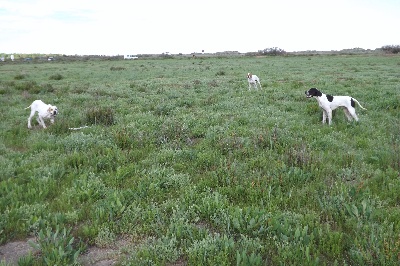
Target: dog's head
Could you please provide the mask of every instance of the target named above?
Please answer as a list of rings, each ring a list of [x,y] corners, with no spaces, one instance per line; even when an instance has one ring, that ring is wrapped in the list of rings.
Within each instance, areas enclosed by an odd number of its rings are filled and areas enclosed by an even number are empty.
[[[51,116],[55,117],[58,113],[58,108],[55,106],[49,105],[49,107],[47,111]]]
[[[318,89],[314,88],[310,88],[307,92],[306,90],[305,93],[307,98],[316,97],[322,96],[322,94]]]
[[[250,73],[248,73],[247,76],[248,79],[251,79],[252,78],[252,74]]]

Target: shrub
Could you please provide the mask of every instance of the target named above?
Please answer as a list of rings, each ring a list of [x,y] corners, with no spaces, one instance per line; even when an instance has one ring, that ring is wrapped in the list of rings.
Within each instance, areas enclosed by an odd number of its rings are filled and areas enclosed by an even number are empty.
[[[110,230],[111,229],[106,226],[103,226],[99,231],[97,237],[95,238],[95,242],[98,247],[102,247],[103,248],[111,246],[111,244],[115,241],[116,237],[115,233]]]
[[[209,236],[199,241],[195,241],[192,246],[188,250],[188,259],[189,265],[230,265],[234,262],[235,256],[235,243],[234,239],[229,237],[225,235],[221,236],[217,234],[213,236]]]
[[[217,81],[215,80],[211,80],[213,81],[208,82],[208,86],[213,87],[218,87],[219,86]]]
[[[23,74],[18,74],[13,78],[16,80],[21,80],[25,78],[27,76]]]
[[[114,141],[118,147],[124,150],[129,150],[133,148],[134,147],[135,139],[133,134],[128,128],[124,127],[125,128],[118,129],[113,132]]]
[[[54,92],[55,90],[55,88],[49,83],[45,84],[43,84],[42,87],[43,92],[50,93]]]
[[[41,91],[40,86],[36,83],[38,82],[32,81],[25,81],[27,82],[17,83],[15,85],[15,89],[22,91],[28,91],[32,93],[39,93]]]
[[[88,124],[95,125],[99,124],[107,126],[113,125],[115,121],[114,120],[114,112],[111,108],[95,107],[88,110],[87,109],[86,116],[86,123]]]
[[[69,265],[76,264],[78,256],[84,248],[82,247],[74,247],[74,238],[71,234],[71,230],[64,228],[61,232],[58,227],[55,232],[50,229],[45,230],[40,230],[37,237],[37,243],[30,241],[30,245],[41,253],[41,260],[43,264],[48,265]]]
[[[222,76],[226,75],[226,72],[222,70],[221,70],[217,72],[216,75],[217,76]]]
[[[113,71],[119,71],[126,70],[126,68],[124,67],[111,67],[110,70]]]
[[[381,48],[385,53],[392,54],[398,54],[400,51],[400,45],[386,45]]]
[[[286,51],[282,49],[277,47],[272,47],[274,48],[267,48],[263,50],[259,50],[259,54],[266,55],[276,56],[279,55],[285,55],[286,53]]]
[[[64,78],[61,74],[57,73],[59,74],[54,74],[49,77],[50,80],[60,80]]]

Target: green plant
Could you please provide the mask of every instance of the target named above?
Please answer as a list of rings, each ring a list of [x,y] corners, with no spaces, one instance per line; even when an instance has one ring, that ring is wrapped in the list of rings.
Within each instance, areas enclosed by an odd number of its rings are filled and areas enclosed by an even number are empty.
[[[126,70],[126,68],[124,67],[111,67],[110,70],[113,71],[119,71]]]
[[[14,76],[14,79],[17,80],[21,80],[25,78],[27,76],[24,74],[16,74],[18,75]]]
[[[27,255],[23,256],[18,259],[18,266],[30,266],[35,265],[37,264],[35,256],[31,253],[30,253]]]
[[[58,73],[56,74],[50,75],[49,78],[51,80],[61,80],[65,77],[64,76]]]
[[[95,238],[95,242],[96,246],[104,248],[109,246],[115,241],[116,237],[116,235],[111,231],[110,231],[109,227],[103,226],[99,231],[97,237]]]
[[[114,113],[113,109],[109,108],[95,107],[94,108],[88,109],[86,112],[86,123],[92,125],[98,125],[110,126],[114,124],[115,123],[114,118]]]
[[[226,72],[223,70],[221,70],[217,72],[216,75],[217,76],[222,76],[226,75]]]
[[[225,235],[221,236],[217,234],[213,236],[209,236],[199,241],[195,241],[192,246],[192,247],[188,249],[188,260],[189,264],[206,265],[231,265],[234,261],[235,255],[235,241]]]
[[[74,245],[74,238],[71,234],[71,229],[62,228],[61,232],[58,226],[55,231],[54,231],[49,228],[45,230],[39,230],[37,237],[36,242],[30,241],[30,245],[38,251],[40,251],[40,261],[47,265],[70,265],[76,263],[78,256],[84,249],[79,243]]]

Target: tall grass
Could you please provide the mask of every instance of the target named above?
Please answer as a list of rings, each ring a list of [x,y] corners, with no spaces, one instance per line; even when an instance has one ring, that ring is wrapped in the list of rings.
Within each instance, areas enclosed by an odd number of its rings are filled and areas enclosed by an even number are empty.
[[[295,264],[300,261],[308,265],[394,265],[398,263],[400,248],[400,192],[400,95],[399,56],[311,56],[176,59],[163,60],[52,62],[51,69],[45,64],[1,64],[0,98],[2,118],[0,134],[0,244],[37,234],[42,250],[39,257],[27,257],[21,260],[39,264],[44,261],[58,262],[65,261],[74,262],[85,246],[110,247],[121,237],[130,235],[131,243],[121,249],[119,261],[122,265],[170,265],[180,263],[210,265],[236,265]],[[321,112],[315,99],[305,99],[304,90],[314,86],[332,95],[351,95],[360,101],[367,111],[357,109],[360,123],[348,123],[341,109],[334,112],[332,126],[321,125]],[[44,130],[35,123],[32,131],[27,129],[28,110],[23,109],[36,99],[56,105],[60,111],[55,123]],[[263,85],[263,90],[248,91],[246,76],[248,72],[257,73]],[[90,126],[77,131],[68,128]]]

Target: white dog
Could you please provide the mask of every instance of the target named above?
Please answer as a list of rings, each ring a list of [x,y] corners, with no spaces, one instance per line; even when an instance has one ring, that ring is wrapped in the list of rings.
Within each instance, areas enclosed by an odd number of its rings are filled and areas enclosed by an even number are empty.
[[[258,83],[260,87],[260,89],[262,89],[261,85],[260,80],[257,75],[254,75],[250,73],[248,73],[247,76],[249,86],[249,90],[250,90],[252,86],[256,88],[254,89],[258,89],[257,84]]]
[[[50,119],[51,123],[54,123],[54,119],[57,114],[58,114],[58,110],[56,106],[53,106],[49,104],[45,104],[43,101],[39,100],[34,100],[31,105],[24,109],[26,109],[31,108],[31,112],[29,117],[28,120],[28,128],[31,128],[31,120],[37,111],[38,112],[38,116],[37,120],[39,124],[43,126],[43,128],[46,128],[46,126],[43,119]]]
[[[323,111],[323,118],[322,123],[326,123],[326,117],[328,117],[328,124],[331,125],[332,115],[332,111],[339,107],[343,107],[345,114],[349,121],[351,121],[353,117],[357,121],[359,120],[355,111],[355,103],[357,103],[362,109],[366,110],[357,100],[349,96],[333,96],[325,94],[315,88],[312,88],[305,92],[307,98],[313,97],[317,99],[319,105]]]

